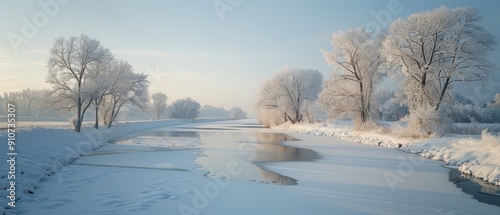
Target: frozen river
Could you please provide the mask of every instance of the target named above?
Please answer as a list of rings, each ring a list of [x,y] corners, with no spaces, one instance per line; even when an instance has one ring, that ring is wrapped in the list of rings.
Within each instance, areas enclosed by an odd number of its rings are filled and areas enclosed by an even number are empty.
[[[480,203],[450,181],[449,170],[443,167],[441,162],[426,160],[420,157],[385,148],[351,143],[330,138],[299,134],[281,134],[259,127],[253,120],[242,120],[183,125],[175,127],[168,127],[128,137],[100,149],[63,168],[59,173],[45,180],[32,196],[20,201],[18,210],[23,214],[237,214],[434,214],[500,214],[500,207]]]

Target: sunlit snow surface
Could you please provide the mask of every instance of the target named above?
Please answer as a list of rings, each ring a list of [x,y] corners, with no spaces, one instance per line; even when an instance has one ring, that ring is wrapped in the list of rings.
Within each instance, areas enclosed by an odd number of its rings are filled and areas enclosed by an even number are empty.
[[[289,134],[297,139],[284,139],[275,146],[262,144],[254,134],[272,131],[254,127],[251,120],[184,125],[176,130],[186,131],[185,135],[167,134],[175,128],[166,128],[133,136],[129,139],[101,148],[63,168],[55,175],[47,178],[32,195],[26,195],[18,204],[18,211],[23,214],[291,214],[500,214],[500,208],[478,202],[448,181],[448,169],[442,167],[443,163],[424,159],[420,157],[386,148],[357,144],[325,137],[302,134]],[[275,178],[285,177],[296,182],[288,185],[280,185]],[[306,158],[298,159],[300,153],[306,153]]]

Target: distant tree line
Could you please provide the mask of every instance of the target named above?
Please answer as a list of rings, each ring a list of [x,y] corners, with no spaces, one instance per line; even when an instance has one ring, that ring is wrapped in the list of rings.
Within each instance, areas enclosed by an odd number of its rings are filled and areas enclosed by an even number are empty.
[[[154,114],[158,120],[163,116],[174,119],[193,119],[199,117],[230,117],[233,119],[242,119],[246,117],[247,113],[239,107],[231,107],[228,111],[222,107],[215,107],[211,105],[204,105],[203,107],[196,101],[190,98],[180,99],[176,100],[169,105],[167,105],[167,95],[163,93],[153,93],[152,96],[152,101],[151,110]]]

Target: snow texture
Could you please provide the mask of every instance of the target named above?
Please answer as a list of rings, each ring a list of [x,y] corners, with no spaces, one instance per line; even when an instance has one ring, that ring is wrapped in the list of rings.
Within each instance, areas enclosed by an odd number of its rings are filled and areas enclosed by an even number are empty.
[[[27,197],[26,194],[33,193],[35,188],[38,188],[40,182],[49,176],[53,175],[62,167],[74,161],[87,153],[103,146],[107,143],[117,141],[121,137],[132,134],[147,131],[156,128],[194,122],[197,120],[164,120],[159,121],[129,122],[117,125],[108,129],[101,129],[85,128],[79,133],[69,129],[47,128],[42,128],[22,129],[16,132],[16,151],[18,154],[16,158],[16,201],[23,198]],[[0,214],[4,214],[4,210],[9,211],[13,210],[6,210],[8,200],[8,196],[9,180],[7,180],[7,172],[9,169],[9,163],[5,161],[8,160],[6,150],[2,149],[2,153],[0,153],[0,160],[4,161],[0,163],[1,174],[0,191],[1,198],[0,199]],[[0,142],[7,143],[6,129],[0,132]]]

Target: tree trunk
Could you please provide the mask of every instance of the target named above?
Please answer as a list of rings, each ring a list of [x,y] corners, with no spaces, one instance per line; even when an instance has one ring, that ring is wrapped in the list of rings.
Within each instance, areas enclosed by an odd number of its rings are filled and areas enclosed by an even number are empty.
[[[110,116],[107,127],[110,128],[112,123],[114,119],[114,114],[116,113],[114,113],[116,108],[117,102],[115,101],[114,100],[113,105]]]
[[[301,120],[300,114],[300,110],[298,107],[295,112],[296,116],[295,117],[295,122],[300,122]]]
[[[77,121],[74,126],[75,127],[75,131],[80,132],[82,117],[81,111],[82,109],[81,97],[82,96],[78,95],[77,104]]]
[[[363,125],[366,121],[366,108],[365,97],[363,89],[363,84],[361,80],[359,80],[360,96],[361,106],[361,110],[360,115],[361,113],[361,119]]]
[[[99,129],[99,118],[98,120],[99,116],[98,118],[99,115],[98,114],[99,106],[96,102],[95,107],[95,123],[94,127],[95,129]]]
[[[109,129],[117,116],[121,108],[124,103],[123,103],[121,104],[120,104],[116,110],[116,112],[112,113],[112,116],[109,123],[108,127]]]
[[[441,91],[440,97],[436,106],[436,109],[434,110],[438,111],[441,103],[443,99],[447,89],[450,83],[451,79],[451,77],[448,77],[446,80],[442,90]]]
[[[78,128],[78,132],[80,132],[83,122],[83,118],[86,111],[91,104],[91,102],[89,102],[87,106],[83,107],[82,111],[79,122]],[[83,106],[83,102],[82,105]]]

